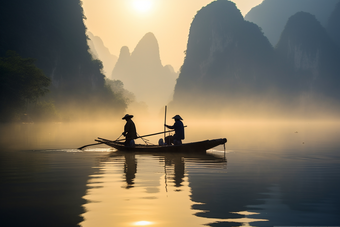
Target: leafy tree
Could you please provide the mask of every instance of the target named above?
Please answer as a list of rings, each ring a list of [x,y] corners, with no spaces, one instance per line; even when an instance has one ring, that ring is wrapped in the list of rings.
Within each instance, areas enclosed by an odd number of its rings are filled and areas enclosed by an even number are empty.
[[[23,58],[13,51],[8,51],[6,57],[0,58],[0,113],[1,121],[5,121],[17,119],[21,114],[25,112],[26,108],[29,103],[36,102],[38,99],[49,91],[48,87],[50,84],[50,79],[44,75],[44,74],[34,63],[35,60],[30,58]]]
[[[35,64],[51,81],[49,100],[51,100],[62,120],[94,120],[98,118],[108,118],[114,115],[122,115],[128,105],[119,96],[105,85],[105,77],[102,71],[102,63],[98,60],[93,60],[87,43],[86,28],[84,22],[85,18],[81,0],[11,0],[11,1],[0,1],[0,25],[1,29],[0,44],[0,57],[8,57],[5,53],[9,50],[15,51],[24,58],[32,58],[36,59]],[[6,90],[5,94],[11,94],[3,97],[1,103],[5,102],[7,107],[11,104],[17,104],[24,100],[21,95]],[[23,103],[12,108],[16,109],[26,107]],[[28,110],[36,106],[38,109],[37,103],[32,103]],[[17,95],[16,102],[12,102],[14,94]],[[53,111],[44,110],[43,113],[52,113]],[[43,106],[48,109],[48,104]],[[32,120],[34,116],[30,116]]]
[[[131,92],[125,89],[124,86],[123,82],[119,80],[113,80],[106,78],[106,82],[107,86],[109,86],[116,98],[122,100],[127,104],[131,104],[132,102],[136,101],[135,95]]]

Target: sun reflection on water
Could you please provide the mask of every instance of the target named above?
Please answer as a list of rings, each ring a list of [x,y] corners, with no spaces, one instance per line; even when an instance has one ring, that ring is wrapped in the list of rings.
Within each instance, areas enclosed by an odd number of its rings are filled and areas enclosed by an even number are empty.
[[[191,200],[192,192],[186,167],[190,169],[203,168],[207,168],[207,164],[210,163],[209,168],[221,169],[225,169],[225,160],[208,154],[196,157],[176,155],[172,154],[163,156],[142,155],[113,153],[105,161],[101,163],[96,174],[92,175],[88,182],[89,188],[84,198],[89,202],[83,205],[87,212],[82,215],[85,221],[81,223],[81,227],[90,227],[95,226],[100,222],[104,226],[109,226],[113,223],[120,226],[160,226],[164,227],[181,225],[202,226],[213,223],[225,223],[230,222],[243,224],[243,226],[251,226],[250,223],[256,222],[269,221],[265,219],[250,218],[249,216],[259,214],[252,212],[231,212],[241,216],[237,218],[207,218],[197,215],[197,210],[192,207],[205,203]],[[127,218],[131,221],[126,222]]]
[[[154,224],[152,223],[154,222],[144,221],[139,221],[132,224],[135,226],[146,226]]]
[[[239,223],[243,225],[241,226],[253,226],[249,224],[253,222],[266,222],[270,220],[266,219],[262,219],[250,218],[247,216],[254,215],[259,215],[260,213],[244,211],[239,211],[241,212],[229,212],[232,213],[237,214],[245,216],[246,217],[240,218],[234,218],[226,219],[223,221]]]

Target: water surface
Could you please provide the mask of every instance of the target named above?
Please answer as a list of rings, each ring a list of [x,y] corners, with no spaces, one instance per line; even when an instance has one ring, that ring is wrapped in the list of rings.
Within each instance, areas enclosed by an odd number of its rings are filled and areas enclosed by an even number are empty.
[[[260,122],[207,125],[192,125],[187,131],[187,140],[194,140],[228,137],[226,151],[220,146],[204,154],[183,154],[121,153],[106,147],[91,147],[81,152],[75,148],[92,142],[95,137],[101,135],[115,139],[119,134],[109,126],[94,126],[87,130],[76,130],[74,125],[59,125],[48,128],[41,126],[19,126],[1,129],[15,134],[0,132],[7,139],[1,143],[0,162],[0,199],[1,219],[5,226],[318,226],[340,226],[340,146],[338,138],[340,128],[338,124],[330,123],[303,124],[299,122],[291,124],[282,123],[266,124]],[[76,135],[73,140],[68,140],[72,135]],[[147,135],[148,129],[143,129]]]

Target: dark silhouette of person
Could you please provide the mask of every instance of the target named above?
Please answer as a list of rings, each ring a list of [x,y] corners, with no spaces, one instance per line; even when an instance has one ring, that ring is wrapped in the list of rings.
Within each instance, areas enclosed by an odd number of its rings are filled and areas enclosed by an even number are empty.
[[[132,188],[134,183],[135,175],[137,172],[137,162],[135,156],[135,154],[127,153],[123,156],[125,156],[124,170],[126,181],[127,184],[126,189]]]
[[[175,134],[173,136],[169,136],[165,138],[167,144],[181,145],[182,144],[182,140],[185,138],[184,133],[184,126],[182,121],[183,119],[178,115],[177,115],[172,118],[176,121],[175,122],[173,126],[170,126],[165,124],[166,127],[170,129],[174,129],[175,130]]]
[[[124,120],[125,118],[126,122],[126,123],[124,127],[124,132],[122,134],[126,137],[125,146],[134,146],[134,139],[138,138],[137,137],[137,134],[135,125],[133,121],[132,122],[133,115],[126,114],[122,119]]]
[[[175,187],[179,187],[183,186],[182,184],[184,180],[183,181],[185,170],[185,165],[184,158],[181,156],[175,156],[173,162],[174,160],[174,177]]]

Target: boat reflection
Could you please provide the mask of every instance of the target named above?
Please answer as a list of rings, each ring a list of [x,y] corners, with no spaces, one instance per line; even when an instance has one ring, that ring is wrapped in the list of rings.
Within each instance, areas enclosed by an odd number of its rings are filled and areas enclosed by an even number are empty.
[[[126,188],[128,189],[133,187],[135,175],[137,171],[137,163],[136,159],[135,154],[127,153],[125,155],[124,153],[125,160],[124,167],[124,171],[127,185]]]
[[[244,224],[248,224],[253,221],[262,221],[264,220],[247,218],[244,214],[238,216],[242,216],[246,218],[230,219],[224,219],[208,218],[197,215],[197,211],[194,207],[200,204],[192,200],[192,189],[190,186],[190,175],[186,169],[186,166],[192,170],[197,169],[207,168],[216,170],[225,171],[227,166],[227,161],[223,156],[210,153],[199,154],[187,153],[135,153],[113,152],[102,160],[97,172],[91,176],[88,182],[88,189],[84,198],[88,201],[84,206],[86,211],[83,215],[84,221],[79,225],[84,226],[179,226],[198,226],[221,222],[226,223],[226,222]]]
[[[159,162],[164,164],[164,173],[166,177],[165,181],[172,180],[176,188],[183,186],[182,183],[185,176],[185,162],[190,163],[207,163],[214,164],[210,167],[219,168],[226,168],[227,161],[225,157],[219,157],[211,153],[197,153],[199,154],[191,153],[155,153],[145,152],[141,153],[131,152],[121,152],[117,151],[112,153],[104,160],[107,161],[113,158],[118,159],[116,158],[124,157],[124,171],[126,182],[127,183],[126,188],[127,189],[134,187],[134,180],[136,176],[137,170],[137,161],[136,156],[151,156],[154,158],[158,158]]]

